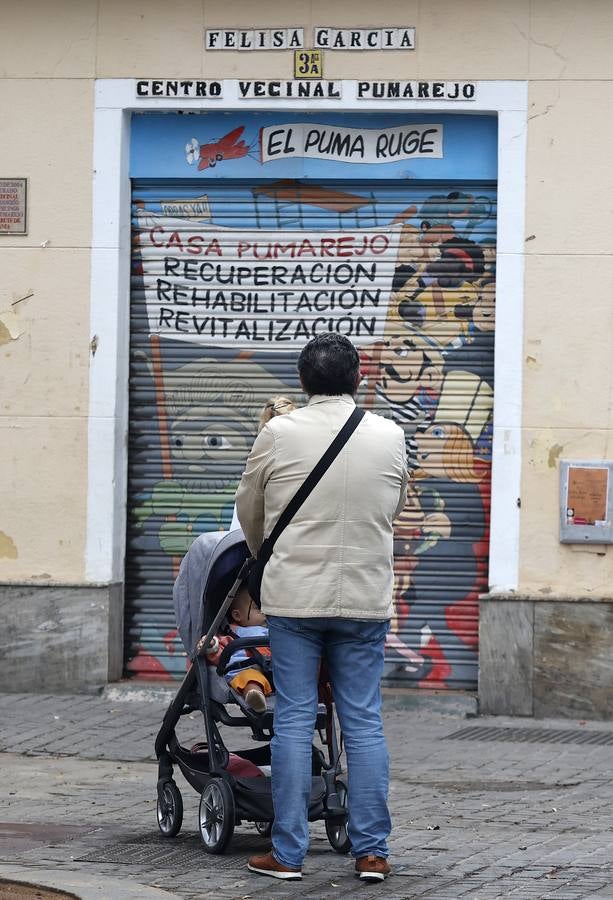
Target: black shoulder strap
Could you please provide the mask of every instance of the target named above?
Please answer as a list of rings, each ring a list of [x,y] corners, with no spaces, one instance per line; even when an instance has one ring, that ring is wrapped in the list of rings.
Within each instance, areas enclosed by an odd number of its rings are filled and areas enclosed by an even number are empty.
[[[297,512],[343,448],[357,427],[364,416],[364,410],[356,407],[330,445],[281,514],[270,535],[264,542],[258,555],[258,559],[263,557],[267,560],[271,555],[275,542]]]

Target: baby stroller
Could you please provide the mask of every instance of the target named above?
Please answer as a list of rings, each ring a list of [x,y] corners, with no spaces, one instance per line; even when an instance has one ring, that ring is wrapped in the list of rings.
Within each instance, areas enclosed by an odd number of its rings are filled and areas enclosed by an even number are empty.
[[[224,648],[216,667],[207,663],[206,648],[225,621],[227,611],[246,573],[246,561],[250,555],[241,530],[201,535],[195,540],[182,562],[173,593],[178,628],[192,664],[165,715],[155,743],[155,752],[158,760],[157,819],[161,835],[170,838],[178,834],[182,825],[183,805],[181,794],[173,777],[173,766],[177,765],[188,783],[200,794],[198,828],[206,852],[222,854],[231,840],[235,826],[245,821],[253,822],[260,835],[270,836],[273,817],[270,771],[270,741],[273,736],[273,714],[271,708],[259,714],[246,705],[240,695],[232,690],[223,677],[235,653],[248,649],[273,686],[269,658],[256,650],[268,643],[267,637],[236,638]],[[312,747],[312,783],[309,807],[309,821],[324,820],[329,843],[337,853],[347,853],[350,848],[347,832],[346,784],[341,777],[339,741],[337,737],[331,689],[321,675],[316,728],[321,745]],[[180,744],[175,729],[180,717],[200,709],[204,719],[205,742],[188,749]],[[220,724],[232,728],[249,728],[253,739],[261,746],[229,753],[219,730]],[[274,705],[274,695],[267,699]],[[229,712],[227,706],[238,707]]]

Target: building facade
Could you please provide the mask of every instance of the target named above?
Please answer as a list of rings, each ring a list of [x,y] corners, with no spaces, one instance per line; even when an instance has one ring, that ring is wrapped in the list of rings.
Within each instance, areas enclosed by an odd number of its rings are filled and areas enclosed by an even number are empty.
[[[363,377],[358,402],[402,425],[413,477],[407,507],[396,524],[395,615],[387,648],[386,683],[394,687],[477,691],[483,712],[609,718],[613,654],[613,601],[608,478],[611,361],[610,292],[613,265],[607,242],[612,68],[607,40],[613,13],[604,0],[553,0],[380,3],[375,14],[366,3],[233,5],[228,11],[201,0],[162,3],[55,0],[0,10],[3,67],[0,80],[5,140],[0,151],[0,371],[2,375],[2,503],[0,507],[0,599],[5,627],[0,663],[3,688],[50,691],[95,686],[124,676],[166,680],[181,676],[187,661],[174,629],[170,590],[180,559],[197,533],[230,527],[235,490],[266,399],[280,394],[302,403],[294,362],[306,339],[326,329],[349,335],[360,351]]]

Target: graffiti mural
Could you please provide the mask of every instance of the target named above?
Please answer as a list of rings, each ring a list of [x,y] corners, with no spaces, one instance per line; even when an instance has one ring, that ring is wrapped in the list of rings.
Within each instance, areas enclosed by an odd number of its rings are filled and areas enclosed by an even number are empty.
[[[135,167],[131,313],[130,448],[126,638],[128,671],[148,677],[172,678],[185,670],[185,659],[173,627],[170,590],[181,558],[197,534],[230,527],[236,488],[257,431],[260,411],[269,397],[281,394],[304,404],[295,369],[298,353],[310,336],[333,329],[349,336],[359,349],[363,375],[358,402],[374,412],[393,418],[405,432],[411,478],[408,501],[395,526],[395,613],[386,654],[387,680],[436,687],[472,688],[477,678],[477,596],[486,590],[493,396],[496,207],[495,172],[479,159],[455,165],[473,180],[454,178],[448,150],[459,140],[450,117],[438,117],[429,130],[420,115],[419,135],[435,129],[437,158],[424,158],[421,137],[411,166],[426,166],[423,180],[407,167],[407,159],[363,162],[297,157],[295,131],[307,145],[309,122],[268,114],[224,117],[209,126],[205,115],[164,128],[161,148],[168,183],[150,181],[161,164],[151,149],[151,122],[135,129]],[[384,146],[378,135],[409,133],[411,117],[387,116],[362,127],[365,147]],[[292,147],[291,159],[272,160],[262,152],[262,142],[269,133],[280,147]],[[317,117],[320,126],[333,124],[331,115]],[[358,116],[347,116],[343,125],[356,126]],[[205,123],[194,138],[194,121]]]

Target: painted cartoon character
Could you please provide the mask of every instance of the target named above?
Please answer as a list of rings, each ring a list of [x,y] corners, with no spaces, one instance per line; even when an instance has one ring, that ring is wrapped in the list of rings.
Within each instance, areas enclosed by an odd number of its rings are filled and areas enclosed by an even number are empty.
[[[442,347],[461,343],[468,331],[468,313],[476,305],[478,297],[474,282],[484,273],[484,257],[482,248],[472,241],[453,237],[448,237],[439,243],[431,246],[429,258],[415,259],[412,265],[400,253],[394,275],[393,290],[388,317],[388,327],[397,327],[408,324],[435,338]]]
[[[475,228],[494,215],[493,203],[489,197],[477,197],[455,190],[447,195],[433,195],[427,198],[421,206],[411,205],[395,216],[392,224],[402,225],[399,242],[398,259],[393,288],[394,292],[400,290],[413,273],[412,268],[421,276],[432,263],[439,272],[449,270],[454,256],[459,260],[463,258],[466,273],[473,271],[473,278],[483,271],[483,256],[487,257],[488,264],[492,264],[492,256],[495,252],[495,245],[492,239],[486,237],[478,248],[469,238]],[[436,263],[443,258],[443,265],[436,267]],[[449,286],[439,280],[439,287]],[[479,254],[481,258],[481,266],[479,271]],[[465,280],[471,280],[470,274]]]
[[[409,503],[395,524],[396,551],[399,567],[395,596],[397,617],[393,630],[395,642],[389,646],[397,652],[405,676],[425,684],[446,686],[452,678],[455,686],[468,685],[474,680],[477,656],[471,626],[477,613],[477,593],[483,589],[484,556],[487,552],[485,506],[489,468],[476,447],[491,415],[493,393],[489,385],[472,372],[453,371],[442,383],[438,404],[429,421],[419,424],[410,438],[412,475]],[[409,649],[423,659],[419,666],[414,658],[409,660],[403,649]]]
[[[172,557],[182,557],[198,534],[230,527],[235,493],[248,453],[257,434],[259,413],[264,400],[273,394],[288,394],[288,386],[273,376],[262,366],[250,361],[223,361],[205,357],[163,373],[164,408],[167,419],[168,456],[172,475],[154,483],[149,494],[144,496],[133,512],[141,527],[150,532],[154,522],[161,549]],[[291,399],[299,400],[294,391]]]
[[[403,333],[390,335],[386,340],[379,355],[379,371],[376,389],[379,396],[389,408],[393,418],[406,429],[411,423],[415,425],[428,420],[428,413],[436,407],[443,377],[443,355],[437,342],[413,328],[407,326]]]
[[[459,370],[471,372],[493,387],[494,379],[495,303],[495,280],[488,277],[476,283],[476,299],[473,305],[466,305],[456,308],[455,316],[465,318],[468,324],[468,329],[462,336],[462,340],[445,352],[445,373],[450,373],[455,370]]]
[[[427,427],[423,432],[418,432],[415,437],[416,445],[416,455],[418,467],[415,473],[415,478],[446,478],[457,483],[474,483],[480,481],[482,476],[474,468],[473,442],[465,430],[456,423],[436,422]]]
[[[429,654],[422,655],[412,647],[421,647],[421,638],[416,640],[406,633],[406,625],[411,621],[409,617],[410,607],[407,601],[412,584],[413,574],[419,567],[421,556],[437,544],[439,540],[448,538],[451,530],[450,521],[443,511],[445,502],[439,496],[424,509],[421,502],[421,486],[412,479],[408,484],[407,504],[394,523],[394,560],[395,578],[393,595],[395,614],[392,619],[386,645],[403,659],[402,670],[416,680],[423,680],[432,671],[432,662]]]
[[[430,335],[435,335],[442,347],[451,342],[459,330],[465,329],[465,323],[455,319],[455,309],[460,304],[475,305],[477,297],[473,287],[468,283],[460,281],[454,285],[440,283],[436,274],[432,274],[433,263],[417,269],[405,264],[395,269],[394,282],[397,287],[391,295],[386,326],[386,330],[399,329],[403,326],[410,326]]]
[[[485,273],[489,276],[495,278],[496,274],[496,240],[494,236],[488,236],[480,241],[480,244],[483,250],[485,265]]]
[[[192,138],[185,148],[187,162],[191,165],[198,159],[198,170],[214,168],[220,161],[241,158],[248,154],[249,148],[245,141],[240,139],[245,129],[244,126],[239,126],[216,142],[201,145],[196,138]]]
[[[421,206],[418,214],[422,228],[435,228],[446,225],[452,227],[456,235],[466,237],[472,234],[476,228],[481,227],[486,220],[494,218],[495,212],[495,205],[493,199],[485,195],[477,196],[459,191],[453,191],[445,195],[431,195]]]
[[[420,270],[430,261],[436,259],[440,256],[439,245],[445,241],[455,236],[453,225],[448,223],[438,223],[432,226],[428,221],[423,221],[418,225],[412,223],[410,219],[419,219],[416,206],[412,205],[397,215],[391,222],[395,225],[402,225],[399,241],[398,252],[398,265],[400,270],[396,270],[394,282],[394,291],[398,288],[398,280],[401,275],[403,266],[412,266]]]
[[[485,522],[480,484],[486,471],[479,467],[470,436],[457,423],[434,423],[422,434],[416,435],[418,467],[415,473],[417,491],[425,520],[435,516],[439,526],[436,534],[422,535],[422,548],[408,589],[403,598],[409,613],[403,623],[403,629],[420,649],[420,653],[439,663],[432,668],[433,681],[445,681],[452,678],[457,686],[467,685],[474,679],[477,660],[476,648],[463,637],[468,619],[476,614],[479,564],[474,547],[484,538]],[[454,615],[452,624],[450,612],[464,610],[464,615]]]

